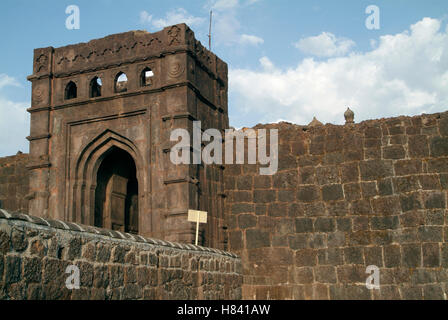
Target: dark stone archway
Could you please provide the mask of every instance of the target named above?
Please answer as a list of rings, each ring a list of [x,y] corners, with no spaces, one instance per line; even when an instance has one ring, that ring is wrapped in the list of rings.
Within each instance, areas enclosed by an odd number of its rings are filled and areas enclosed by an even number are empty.
[[[130,154],[119,148],[113,147],[107,152],[100,165],[97,172],[97,181],[95,193],[95,204],[94,225],[98,227],[137,234],[138,232],[138,185],[136,173],[136,166],[134,161]]]

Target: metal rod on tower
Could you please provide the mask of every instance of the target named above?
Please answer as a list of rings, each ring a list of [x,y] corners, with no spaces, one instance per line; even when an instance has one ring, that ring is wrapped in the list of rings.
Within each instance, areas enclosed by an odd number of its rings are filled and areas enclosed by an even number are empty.
[[[209,39],[209,49],[211,52],[211,39],[212,35],[211,37],[212,25],[212,9],[210,12],[210,18],[209,33],[208,37]]]

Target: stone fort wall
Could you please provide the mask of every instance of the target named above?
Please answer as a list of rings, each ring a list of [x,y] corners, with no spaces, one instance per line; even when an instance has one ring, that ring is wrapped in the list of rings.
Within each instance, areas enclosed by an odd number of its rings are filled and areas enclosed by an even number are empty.
[[[279,129],[279,172],[272,176],[260,176],[256,165],[227,165],[225,171],[226,214],[228,229],[228,250],[241,256],[243,263],[243,299],[446,299],[448,292],[448,225],[447,202],[448,178],[448,112],[438,114],[375,120],[352,125],[298,126],[287,123],[260,125],[254,128]],[[367,278],[366,269],[370,264],[379,267],[381,290],[367,290],[365,283]]]
[[[28,212],[28,203],[27,196],[29,188],[29,173],[26,167],[28,164],[29,158],[28,154],[18,154],[14,156],[0,158],[0,208],[6,208],[12,211]]]
[[[236,255],[214,249],[149,239],[138,236],[53,220],[48,220],[0,210],[0,299],[48,299],[52,300],[85,299],[107,300],[112,299],[138,300],[143,299],[174,299],[178,300],[213,299],[241,299],[241,286],[242,282],[241,261]],[[80,289],[67,290],[66,281],[71,274],[64,272],[69,265],[76,265],[80,272]]]
[[[156,241],[152,244],[125,239],[114,233],[115,238],[105,231],[80,233],[74,224],[65,223],[74,230],[65,230],[61,222],[51,222],[47,227],[41,220],[16,214],[12,216],[25,221],[0,218],[1,232],[0,270],[3,298],[164,298],[297,299],[446,299],[448,290],[448,217],[447,212],[448,168],[448,112],[437,114],[374,120],[352,125],[299,126],[286,123],[256,126],[260,128],[279,130],[279,170],[274,176],[260,176],[257,165],[227,165],[224,171],[227,250],[241,257],[242,266],[237,258],[205,251],[188,250],[172,247],[166,242]],[[0,159],[0,197],[4,209],[26,212],[27,176],[25,169],[27,154]],[[94,272],[80,291],[59,293],[52,273],[73,261]],[[381,290],[368,290],[365,285],[368,265],[379,266]],[[132,274],[148,274],[150,283],[144,285],[133,280]],[[119,270],[123,277],[116,279],[113,270]],[[146,265],[146,256],[154,261]],[[242,290],[238,289],[238,281],[242,281]],[[239,277],[239,267],[245,280]]]

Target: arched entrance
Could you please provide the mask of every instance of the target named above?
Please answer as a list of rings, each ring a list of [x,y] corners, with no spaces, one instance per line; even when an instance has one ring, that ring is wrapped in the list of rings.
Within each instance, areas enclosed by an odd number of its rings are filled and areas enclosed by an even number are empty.
[[[116,147],[112,147],[103,158],[97,172],[95,195],[94,224],[97,227],[137,234],[138,234],[138,183],[136,173],[136,166],[134,160],[128,152]]]

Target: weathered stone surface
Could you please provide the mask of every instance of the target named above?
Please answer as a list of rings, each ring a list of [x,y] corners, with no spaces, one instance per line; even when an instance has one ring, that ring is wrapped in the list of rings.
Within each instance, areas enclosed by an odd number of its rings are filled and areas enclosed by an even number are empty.
[[[389,246],[384,246],[384,262],[386,267],[388,268],[397,267],[401,265],[401,257],[400,246],[398,245],[387,245]]]
[[[255,128],[279,129],[279,169],[273,176],[259,176],[259,165],[191,166],[173,166],[169,160],[169,135],[173,128],[190,128],[193,118],[202,121],[204,130],[214,127],[219,130],[228,129],[227,84],[227,65],[211,53],[205,52],[185,25],[176,25],[156,33],[132,32],[114,36],[114,43],[137,43],[95,58],[95,62],[82,53],[72,60],[72,52],[111,47],[111,37],[69,47],[37,49],[35,55],[55,62],[43,64],[35,59],[31,80],[33,84],[31,140],[33,156],[21,155],[0,159],[0,207],[15,211],[30,208],[37,215],[59,219],[63,216],[78,222],[100,224],[108,219],[95,219],[94,213],[105,209],[89,195],[96,184],[98,192],[104,182],[88,168],[101,167],[112,147],[126,149],[135,165],[139,192],[150,196],[138,197],[139,228],[122,217],[98,229],[82,226],[94,235],[94,240],[76,236],[59,238],[54,230],[81,231],[74,223],[13,215],[7,221],[32,221],[52,231],[42,235],[40,231],[16,229],[7,232],[0,230],[0,268],[10,285],[0,287],[0,297],[120,299],[163,298],[167,299],[240,298],[242,280],[240,272],[244,272],[244,297],[326,299],[438,298],[446,294],[446,274],[439,268],[447,265],[446,191],[448,187],[448,113],[366,121],[345,126],[325,125],[303,127],[286,123],[259,125]],[[206,249],[174,255],[182,246],[151,239],[155,247],[140,253],[140,246],[152,246],[134,234],[187,243],[194,241],[193,225],[185,221],[185,212],[199,206],[209,212],[209,223],[200,226],[201,245],[229,250],[243,255],[243,266],[225,254],[214,260]],[[82,268],[82,288],[77,293],[59,289],[68,263],[75,263]],[[366,264],[379,265],[384,285],[378,292],[367,291],[364,285]],[[91,96],[89,84],[99,69],[103,70],[104,85],[101,100]],[[150,87],[141,86],[140,72],[149,65],[154,72]],[[78,87],[77,97],[69,100],[65,94],[71,80]],[[126,71],[129,77],[126,87],[113,81],[117,74]],[[127,192],[126,183],[116,178],[113,192]],[[151,44],[139,51],[142,39],[155,41],[159,41],[157,48]],[[106,116],[108,121],[85,120]],[[54,106],[51,110],[42,109],[51,101]],[[8,216],[0,210],[0,221]]]
[[[339,184],[332,184],[334,185],[329,185],[323,186],[322,191],[322,197],[324,201],[334,201],[343,199],[344,196],[342,186]]]
[[[296,257],[295,264],[300,267],[303,266],[315,266],[317,263],[317,250],[309,249],[304,249],[302,250],[298,250],[296,253]]]
[[[19,282],[21,280],[22,274],[21,267],[22,269],[22,260],[20,256],[11,256],[9,255],[5,257],[5,284],[10,284]]]
[[[1,230],[0,231],[0,254],[5,255],[9,251],[10,247],[10,239],[9,235],[5,232]]]
[[[296,227],[295,232],[298,233],[304,233],[313,232],[313,223],[312,219],[308,218],[297,218],[295,221],[295,225]]]
[[[375,160],[364,161],[360,162],[360,166],[361,178],[366,181],[380,179],[378,178],[383,178],[388,177],[393,175],[392,163],[391,161]]]
[[[28,283],[40,283],[42,278],[42,262],[40,258],[24,258],[23,261],[23,277],[25,282]]]
[[[26,168],[30,159],[29,155],[20,153],[14,156],[0,158],[0,209],[5,209],[14,212],[28,212],[28,205],[29,201],[26,197],[28,194],[30,179],[28,171]]]
[[[448,156],[448,138],[444,137],[435,137],[431,139],[430,144],[431,156],[434,157]]]
[[[246,231],[246,246],[249,250],[250,249],[265,247],[269,247],[270,245],[269,233],[259,230],[253,229],[251,229]]]
[[[302,186],[304,187],[299,187],[297,195],[297,199],[300,201],[307,202],[312,202],[319,199],[320,197],[320,191],[318,187],[314,186]]]
[[[28,242],[25,236],[24,232],[15,230],[12,233],[12,235],[11,242],[14,250],[20,252],[26,250],[26,249],[28,246]]]
[[[322,218],[320,217],[316,219],[314,223],[314,231],[317,232],[331,232],[335,231],[336,226],[334,218]]]
[[[408,267],[421,267],[421,245],[417,244],[411,244],[409,245],[403,245],[402,248],[403,255],[402,256],[402,262],[403,266]]]
[[[0,288],[0,299],[93,300],[102,300],[117,299],[136,300],[149,298],[156,299],[209,299],[213,298],[228,299],[241,299],[242,271],[241,260],[233,255],[222,252],[203,249],[196,247],[187,249],[179,244],[169,245],[160,241],[159,245],[149,244],[149,239],[146,243],[120,239],[107,238],[99,234],[72,230],[56,229],[52,227],[35,225],[26,221],[0,218],[0,230],[5,234],[12,234],[13,230],[22,230],[25,226],[28,231],[21,233],[22,237],[3,237],[7,244],[3,247],[7,252],[0,254],[0,279],[3,279]],[[65,273],[70,265],[79,267],[80,289],[68,290],[65,282],[72,273]],[[284,259],[285,253],[280,251],[275,259],[288,265],[293,265],[292,251],[288,259]],[[45,249],[50,241],[55,248],[63,248],[61,254],[49,255],[50,251]],[[200,286],[197,273],[199,267],[203,278],[208,280]],[[18,249],[23,247],[23,243],[32,243],[27,250]],[[150,293],[144,293],[148,286],[154,289]],[[189,264],[190,259],[197,264]],[[140,259],[141,255],[147,258]],[[86,230],[86,226],[81,227]]]

